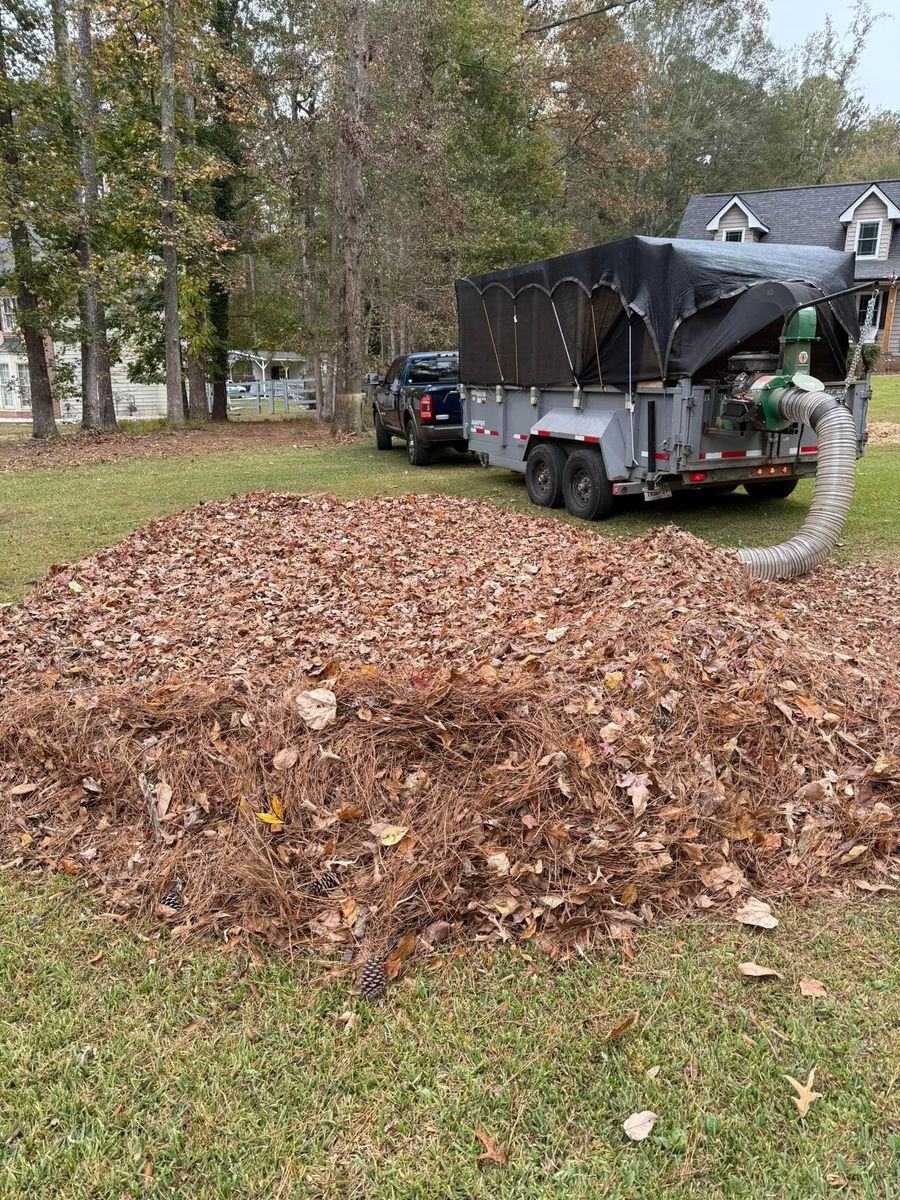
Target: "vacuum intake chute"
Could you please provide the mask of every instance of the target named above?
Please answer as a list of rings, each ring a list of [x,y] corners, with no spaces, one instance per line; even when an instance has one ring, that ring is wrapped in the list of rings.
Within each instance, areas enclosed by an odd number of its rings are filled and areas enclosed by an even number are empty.
[[[856,429],[852,413],[840,400],[826,392],[787,388],[777,399],[778,412],[785,422],[809,425],[817,434],[818,457],[814,496],[806,519],[799,533],[784,544],[768,548],[751,548],[738,551],[738,557],[752,577],[767,580],[797,577],[822,564],[840,540],[852,499],[856,466]]]

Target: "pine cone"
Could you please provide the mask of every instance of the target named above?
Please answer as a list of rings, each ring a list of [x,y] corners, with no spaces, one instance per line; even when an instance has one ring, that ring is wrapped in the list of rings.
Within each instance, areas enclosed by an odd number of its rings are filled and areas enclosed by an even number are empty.
[[[322,875],[312,881],[308,888],[311,895],[318,897],[324,896],[329,892],[339,886],[339,879],[332,871],[325,871]]]
[[[182,897],[184,889],[184,882],[181,878],[176,877],[167,891],[160,898],[159,903],[175,912],[179,912],[182,907]]]
[[[359,993],[361,997],[371,1001],[383,998],[386,992],[387,983],[383,960],[379,959],[369,958],[363,965],[360,982]]]

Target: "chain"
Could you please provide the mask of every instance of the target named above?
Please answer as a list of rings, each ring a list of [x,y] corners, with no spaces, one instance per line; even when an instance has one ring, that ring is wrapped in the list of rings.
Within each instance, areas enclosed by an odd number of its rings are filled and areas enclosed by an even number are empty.
[[[873,331],[875,320],[875,311],[877,303],[877,293],[873,292],[867,306],[863,327],[850,359],[847,374],[837,398],[843,404],[850,385],[854,380],[862,357],[864,344]]]

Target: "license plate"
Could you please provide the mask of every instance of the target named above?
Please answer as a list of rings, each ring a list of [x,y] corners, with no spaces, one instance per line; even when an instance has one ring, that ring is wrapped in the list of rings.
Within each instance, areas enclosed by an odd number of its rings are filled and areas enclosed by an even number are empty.
[[[667,486],[659,486],[651,489],[645,489],[643,493],[645,501],[652,501],[670,498],[672,495],[672,489]]]

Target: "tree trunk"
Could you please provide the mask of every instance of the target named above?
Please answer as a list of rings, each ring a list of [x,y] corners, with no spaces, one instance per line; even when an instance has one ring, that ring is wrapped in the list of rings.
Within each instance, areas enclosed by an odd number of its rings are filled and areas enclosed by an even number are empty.
[[[185,420],[182,397],[180,323],[179,319],[175,203],[175,71],[176,61],[175,0],[162,0],[160,32],[161,80],[161,145],[160,160],[162,215],[162,241],[164,272],[164,325],[167,405],[167,417],[170,422],[180,424]]]
[[[228,420],[227,398],[230,296],[226,283],[220,278],[211,280],[209,287],[209,313],[212,330],[212,344],[209,356],[209,366],[213,392],[211,418],[215,422]],[[212,134],[221,157],[238,168],[241,160],[237,131],[221,80],[214,67],[211,76],[211,89],[213,96]],[[239,9],[235,0],[213,0],[210,14],[212,27],[225,53],[233,52],[236,42]],[[230,174],[213,181],[213,212],[223,228],[232,229],[235,218],[234,179]]]
[[[341,254],[341,279],[339,297],[336,396],[331,424],[333,429],[357,432],[361,429],[361,390],[362,367],[361,227],[364,197],[363,168],[364,107],[366,98],[368,67],[367,0],[349,0],[345,50],[345,73],[344,104],[339,125],[337,214],[340,224]]]
[[[33,284],[34,273],[30,237],[26,223],[19,215],[19,161],[11,101],[0,107],[0,137],[7,193],[7,205],[10,217],[10,238],[17,281],[18,320],[25,340],[31,395],[33,437],[46,439],[56,433],[52,394],[39,303]],[[3,25],[0,17],[0,80],[5,96],[10,96]]]
[[[79,255],[83,301],[81,306],[84,325],[82,341],[91,347],[94,362],[82,370],[83,386],[90,387],[82,395],[82,426],[88,429],[113,429],[117,427],[112,391],[104,304],[99,296],[91,242],[92,224],[98,200],[98,183],[95,139],[96,125],[96,106],[93,81],[93,53],[91,23],[91,0],[78,0],[78,68],[77,72],[80,134],[82,190],[81,235],[79,241]]]
[[[78,301],[79,320],[82,337],[80,348],[82,397],[95,395],[97,391],[97,370],[94,342],[85,335],[93,318],[86,283],[90,273],[90,249],[83,214],[81,188],[75,186],[72,206],[79,211],[80,217],[76,245],[80,277]],[[68,0],[52,0],[52,18],[56,66],[64,95],[64,103],[67,138],[74,157],[80,161],[81,153],[80,137],[75,117],[76,91],[68,23]]]
[[[229,294],[224,287],[214,280],[210,286],[210,319],[213,329],[214,342],[210,354],[211,378],[213,393],[211,415],[212,422],[228,421],[227,402],[228,355],[229,303]]]
[[[209,418],[209,410],[206,378],[203,364],[200,358],[189,351],[187,357],[187,370],[189,386],[189,419],[193,422],[206,422]]]

